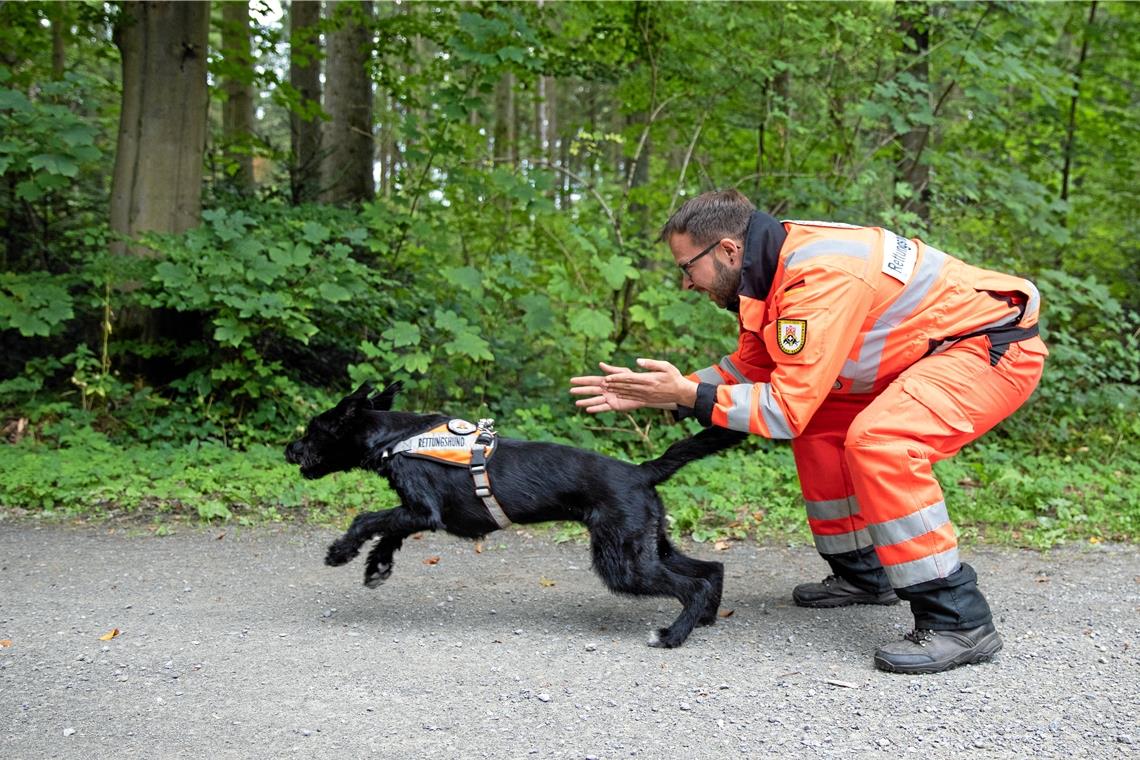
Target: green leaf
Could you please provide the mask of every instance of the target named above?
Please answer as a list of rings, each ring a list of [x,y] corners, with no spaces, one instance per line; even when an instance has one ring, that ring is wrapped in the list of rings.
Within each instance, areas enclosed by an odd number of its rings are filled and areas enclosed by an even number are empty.
[[[579,309],[572,314],[569,322],[572,329],[576,332],[590,338],[600,339],[610,337],[613,326],[609,316],[601,313],[594,309],[584,307]]]
[[[318,287],[318,292],[321,298],[333,303],[349,300],[351,297],[351,292],[339,284],[330,282],[323,282]]]
[[[419,328],[414,324],[402,321],[398,321],[391,327],[383,332],[382,336],[390,341],[394,347],[414,346],[419,344],[421,340],[421,334]]]

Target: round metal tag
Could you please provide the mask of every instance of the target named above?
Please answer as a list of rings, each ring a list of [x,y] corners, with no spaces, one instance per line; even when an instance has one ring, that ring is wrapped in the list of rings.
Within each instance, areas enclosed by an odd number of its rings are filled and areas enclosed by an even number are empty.
[[[459,435],[467,435],[476,431],[476,426],[469,422],[461,419],[454,419],[448,422],[448,430],[454,434]]]

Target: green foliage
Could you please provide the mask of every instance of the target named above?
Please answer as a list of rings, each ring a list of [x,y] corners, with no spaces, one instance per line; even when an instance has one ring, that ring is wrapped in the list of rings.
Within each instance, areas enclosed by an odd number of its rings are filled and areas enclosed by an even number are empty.
[[[47,428],[52,443],[28,441],[5,448],[5,467],[0,470],[0,504],[52,517],[128,516],[161,522],[172,520],[234,520],[244,523],[315,518],[343,522],[347,515],[397,502],[383,480],[362,472],[318,481],[306,481],[284,460],[278,447],[254,446],[240,453],[219,444],[189,444],[177,446],[117,446],[90,427]]]
[[[35,509],[160,509],[218,520],[344,501],[356,509],[358,480],[321,481],[311,497],[294,491],[275,454],[303,421],[357,382],[404,379],[408,388],[400,407],[496,417],[501,431],[641,459],[687,431],[651,414],[584,416],[566,394],[566,377],[593,371],[599,359],[629,365],[640,355],[668,359],[687,371],[714,363],[735,344],[735,319],[677,287],[677,270],[653,240],[657,228],[684,199],[709,187],[737,186],[778,216],[886,225],[979,264],[1026,275],[1041,288],[1043,333],[1052,353],[1035,399],[984,443],[939,466],[958,521],[1042,545],[1062,537],[1135,537],[1134,454],[1139,439],[1140,289],[1135,82],[1140,80],[1140,4],[1086,4],[940,4],[764,3],[420,3],[380,6],[371,26],[378,146],[386,149],[383,191],[358,209],[286,205],[290,115],[325,117],[284,81],[283,25],[255,28],[253,69],[235,51],[210,51],[214,79],[241,78],[261,90],[259,127],[243,144],[267,163],[258,197],[235,201],[215,155],[201,226],[178,235],[148,237],[149,258],[109,255],[105,214],[118,112],[118,57],[111,40],[117,5],[0,3],[6,68],[0,68],[0,409],[31,421],[40,442],[6,449],[0,502]],[[675,534],[700,540],[726,535],[806,535],[788,449],[759,444],[681,472],[666,488]],[[146,339],[119,327],[127,317],[159,310],[159,334]],[[68,29],[64,71],[50,59],[52,31]],[[360,21],[359,6],[320,27]],[[323,54],[311,43],[296,51],[306,61]],[[59,476],[36,481],[34,467]]]

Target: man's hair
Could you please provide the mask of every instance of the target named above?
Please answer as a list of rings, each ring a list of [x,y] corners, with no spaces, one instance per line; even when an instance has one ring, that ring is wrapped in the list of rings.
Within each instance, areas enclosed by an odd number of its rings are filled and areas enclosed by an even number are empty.
[[[703,246],[726,237],[742,239],[755,207],[750,200],[734,188],[704,193],[688,200],[670,217],[661,230],[659,240],[667,243],[673,235],[688,233],[694,244]]]

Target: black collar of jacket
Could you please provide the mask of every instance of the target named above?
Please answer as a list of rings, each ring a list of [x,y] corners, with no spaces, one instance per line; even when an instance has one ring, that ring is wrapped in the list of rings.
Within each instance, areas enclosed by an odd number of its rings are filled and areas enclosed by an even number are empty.
[[[739,295],[762,301],[767,300],[779,262],[779,255],[788,235],[783,224],[764,212],[754,211],[750,219],[744,237],[744,250]],[[739,311],[738,300],[732,310]]]

